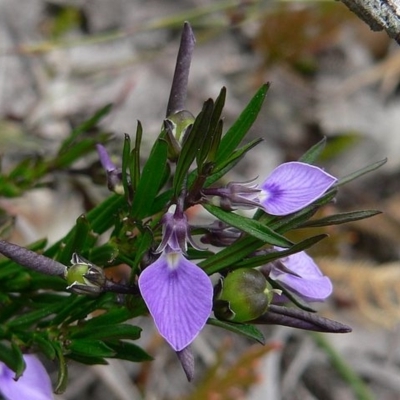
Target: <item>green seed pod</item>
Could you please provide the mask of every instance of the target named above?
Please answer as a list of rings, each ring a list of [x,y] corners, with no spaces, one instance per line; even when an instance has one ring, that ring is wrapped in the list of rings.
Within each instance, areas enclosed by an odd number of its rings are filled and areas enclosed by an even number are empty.
[[[74,253],[71,260],[72,266],[67,269],[65,277],[69,285],[67,289],[77,294],[82,294],[94,296],[102,293],[106,278],[105,277],[103,269],[93,264]]]
[[[243,322],[250,321],[257,318],[266,312],[273,296],[273,290],[261,272],[255,269],[241,268],[229,273],[220,283],[220,287],[214,297],[214,313],[217,318],[223,320],[227,320],[235,322]]]

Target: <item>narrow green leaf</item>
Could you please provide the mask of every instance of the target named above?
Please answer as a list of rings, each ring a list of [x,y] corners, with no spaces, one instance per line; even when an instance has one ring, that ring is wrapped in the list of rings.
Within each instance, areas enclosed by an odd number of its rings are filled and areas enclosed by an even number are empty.
[[[148,211],[152,204],[160,188],[160,183],[163,177],[166,163],[167,161],[167,155],[168,147],[166,142],[163,138],[158,138],[155,143],[146,164],[144,165],[140,181],[137,188],[133,201],[131,212],[132,217],[140,219],[148,215]]]
[[[58,169],[65,168],[69,166],[74,162],[89,153],[95,150],[95,146],[97,142],[96,140],[90,138],[86,138],[76,143],[71,147],[67,148],[63,153],[57,156],[52,162],[49,169]]]
[[[323,139],[314,145],[305,153],[300,157],[298,161],[310,164],[312,164],[316,162],[325,148],[326,144],[326,137],[323,138]]]
[[[233,152],[233,154],[222,162],[216,165],[213,170],[213,174],[206,180],[205,187],[209,186],[215,182],[223,176],[237,164],[245,155],[249,151],[257,145],[263,140],[259,138],[260,139],[255,139]]]
[[[275,219],[268,224],[274,230],[282,234],[290,230],[295,229],[299,227],[304,223],[310,219],[317,211],[319,207],[324,205],[328,203],[334,199],[337,193],[337,189],[333,189],[328,192],[322,197],[314,203],[295,213],[282,218]]]
[[[85,296],[77,296],[79,297],[83,297],[83,301],[75,302],[80,305],[76,308],[70,308],[68,315],[61,321],[61,323],[70,324],[73,322],[86,318],[90,314],[96,310],[101,309],[108,303],[114,300],[114,296],[110,293],[105,293],[94,299],[89,298]],[[59,312],[56,318],[59,318],[60,314]]]
[[[219,320],[214,318],[208,318],[207,324],[219,327],[241,335],[258,342],[263,345],[265,345],[265,338],[261,331],[253,325],[249,324],[241,324],[224,321]]]
[[[35,332],[32,338],[34,343],[38,346],[41,351],[48,359],[53,360],[55,359],[56,355],[56,351],[53,345],[53,340],[49,340],[43,333],[39,332]]]
[[[67,236],[62,249],[56,260],[65,265],[69,265],[73,253],[76,252],[80,254],[85,247],[86,240],[90,235],[91,227],[88,221],[86,216],[83,214],[77,218],[75,228],[72,235]]]
[[[131,161],[131,140],[129,135],[125,133],[124,137],[122,157],[122,182],[124,190],[124,196],[128,204],[131,200],[132,190],[132,177],[130,173]]]
[[[114,308],[109,311],[108,312],[92,318],[85,323],[85,327],[91,328],[92,329],[97,328],[101,326],[108,325],[118,324],[132,318],[133,314],[130,310],[124,307],[119,308]]]
[[[386,158],[382,160],[367,166],[352,173],[342,178],[337,182],[335,186],[340,186],[349,183],[349,182],[354,180],[359,177],[377,169],[383,165],[387,162]]]
[[[132,362],[138,362],[149,361],[153,359],[148,353],[138,346],[132,343],[123,341],[113,342],[109,341],[105,341],[108,347],[110,347],[115,353],[114,358],[131,361]]]
[[[143,130],[140,121],[138,121],[137,126],[135,142],[135,146],[132,152],[132,158],[131,169],[130,169],[133,191],[135,192],[139,183],[140,179],[140,152]]]
[[[238,215],[232,212],[225,211],[218,207],[208,204],[204,204],[203,207],[209,212],[220,220],[246,233],[266,243],[277,246],[284,247],[289,247],[293,245],[291,241],[271,229],[267,226],[258,221]]]
[[[65,301],[60,301],[59,303],[51,304],[47,306],[40,309],[25,313],[8,322],[6,325],[11,329],[15,329],[16,328],[20,329],[27,328],[32,325],[36,323],[44,318],[56,313],[60,310],[64,308]]]
[[[146,252],[150,249],[153,242],[153,234],[151,230],[146,228],[145,229],[142,235],[137,249],[132,267],[135,271],[137,269]]]
[[[142,329],[136,326],[131,325],[127,324],[120,324],[116,325],[107,325],[91,327],[84,326],[83,328],[79,328],[76,332],[72,333],[71,338],[74,339],[84,338],[105,340],[108,339],[124,339],[137,340],[140,336]]]
[[[256,256],[251,257],[235,263],[232,267],[233,269],[244,268],[253,268],[264,265],[277,259],[291,255],[307,249],[314,245],[325,238],[329,235],[324,234],[320,234],[306,239],[298,243],[287,249],[279,251],[275,251],[268,253],[264,255]]]
[[[216,159],[218,163],[222,162],[229,157],[241,142],[255,121],[260,111],[268,90],[269,88],[269,84],[264,84],[258,91],[229,130],[226,133],[221,140]]]
[[[56,352],[56,356],[58,360],[58,375],[56,385],[54,392],[57,394],[59,394],[63,393],[66,389],[68,381],[68,370],[66,361],[61,347],[59,343],[58,342],[54,342],[54,347]]]
[[[70,135],[62,144],[58,153],[60,155],[69,147],[70,147],[74,140],[81,134],[86,132],[97,125],[99,121],[111,111],[112,105],[108,104],[97,111],[95,114],[72,131]]]
[[[236,264],[238,260],[244,259],[244,258],[258,249],[264,244],[261,240],[250,237],[247,237],[240,239],[232,245],[224,249],[217,253],[213,256],[209,257],[198,264],[208,275],[215,273]]]
[[[173,182],[173,188],[175,197],[177,197],[181,191],[184,180],[188,174],[190,166],[200,151],[205,138],[205,134],[209,131],[210,120],[212,113],[214,104],[212,100],[210,99],[204,103],[202,110],[196,118],[192,127],[188,129],[183,142],[181,152],[179,156]]]
[[[212,113],[210,117],[209,125],[207,131],[204,131],[204,137],[203,144],[198,152],[196,157],[198,170],[202,172],[202,167],[205,160],[209,162],[213,162],[215,158],[215,154],[219,145],[222,133],[222,129],[223,125],[222,120],[220,120],[226,97],[226,89],[223,87],[221,90],[219,95],[215,102],[214,107]],[[210,151],[213,147],[213,152],[211,153]]]
[[[86,214],[87,219],[91,225],[93,232],[100,234],[104,233],[106,230],[111,228],[116,223],[114,218],[119,213],[120,209],[124,208],[126,204],[124,197],[117,195],[112,195]],[[63,245],[64,242],[74,235],[76,227],[73,227],[64,238],[55,243],[44,252],[44,255],[51,258],[55,257],[57,253]]]
[[[26,364],[23,358],[23,354],[19,346],[12,340],[11,345],[12,350],[14,354],[14,358],[16,359],[17,363],[16,369],[14,371],[16,372],[15,379],[19,379],[22,375],[26,367]]]
[[[309,303],[308,303],[301,297],[287,289],[283,286],[277,281],[267,278],[267,279],[271,286],[275,289],[281,290],[283,295],[286,296],[289,301],[302,310],[306,311],[310,313],[314,313],[317,311],[311,307]]]
[[[88,355],[85,356],[79,355],[76,353],[70,353],[69,355],[68,353],[68,358],[85,365],[108,365],[108,361],[101,357],[96,357]]]
[[[70,352],[74,353],[79,356],[83,356],[98,357],[102,358],[105,357],[113,357],[116,352],[102,341],[101,340],[83,339],[72,339],[69,343],[67,348]]]
[[[299,228],[308,227],[320,227],[325,226],[336,225],[345,223],[352,222],[368,218],[381,214],[382,212],[378,210],[362,210],[360,211],[354,211],[337,214],[314,220],[309,220],[302,224]]]
[[[23,362],[22,356],[17,354],[16,353],[13,348],[6,346],[0,342],[0,361],[7,365],[10,369],[16,372],[20,369],[21,365]]]

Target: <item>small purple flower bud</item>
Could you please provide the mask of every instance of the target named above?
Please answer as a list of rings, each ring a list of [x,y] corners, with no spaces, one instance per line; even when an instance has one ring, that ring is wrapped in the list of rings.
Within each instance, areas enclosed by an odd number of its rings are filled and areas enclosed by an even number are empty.
[[[0,394],[8,400],[21,400],[25,399],[34,400],[53,400],[51,381],[47,372],[39,360],[33,355],[24,355],[25,369],[19,379],[15,381],[15,373],[3,363],[0,361]]]
[[[161,242],[156,251],[156,253],[160,253],[164,251],[169,252],[181,252],[186,254],[187,250],[187,243],[190,243],[195,248],[199,248],[194,242],[190,234],[190,228],[187,217],[184,213],[174,212],[168,211],[163,217],[162,221],[163,225],[163,237]],[[173,205],[170,210],[174,208]]]
[[[217,247],[226,247],[234,243],[242,234],[242,232],[235,228],[227,225],[220,221],[215,221],[209,226],[205,228],[209,231],[201,237],[200,241],[205,244],[210,244]]]
[[[109,190],[114,192],[118,194],[123,194],[124,190],[122,182],[122,172],[121,168],[117,168],[115,164],[111,160],[105,147],[98,143],[96,146],[100,161],[104,170],[106,171],[107,179],[107,186]]]

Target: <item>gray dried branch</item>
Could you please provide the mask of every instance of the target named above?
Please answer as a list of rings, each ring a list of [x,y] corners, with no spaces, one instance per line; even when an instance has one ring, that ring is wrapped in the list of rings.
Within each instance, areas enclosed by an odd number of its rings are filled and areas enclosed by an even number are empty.
[[[400,44],[400,0],[340,0],[361,19],[367,23],[373,31],[378,31],[385,30],[390,37],[394,39]]]

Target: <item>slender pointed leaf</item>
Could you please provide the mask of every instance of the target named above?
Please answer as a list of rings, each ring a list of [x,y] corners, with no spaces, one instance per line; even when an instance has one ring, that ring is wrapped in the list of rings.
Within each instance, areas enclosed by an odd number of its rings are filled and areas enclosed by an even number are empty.
[[[241,142],[253,124],[256,119],[264,101],[270,84],[264,84],[258,91],[236,121],[223,137],[220,144],[216,159],[218,164],[225,161],[233,152]]]
[[[136,326],[128,324],[120,324],[116,325],[107,325],[91,327],[84,326],[71,335],[71,338],[74,339],[87,338],[91,340],[94,339],[106,340],[107,339],[124,339],[137,340],[140,336],[142,329]]]
[[[123,341],[113,342],[109,341],[105,341],[108,347],[114,350],[115,354],[112,358],[116,358],[126,360],[133,362],[138,362],[149,361],[153,358],[140,347],[132,343]]]
[[[115,355],[115,351],[108,346],[101,340],[83,339],[70,339],[67,349],[71,352],[76,354],[79,356],[101,357],[99,358],[107,357],[111,357]]]
[[[269,244],[281,247],[289,247],[294,244],[289,240],[260,222],[252,219],[241,216],[232,212],[225,211],[218,207],[208,204],[204,204],[203,207],[220,220],[258,239]]]
[[[61,154],[69,147],[70,147],[74,140],[81,134],[89,130],[98,124],[98,122],[108,114],[109,114],[112,108],[112,104],[108,104],[97,111],[95,114],[72,131],[70,136],[66,139],[65,139],[60,148],[59,154]]]
[[[310,220],[302,224],[300,228],[307,227],[320,227],[325,226],[336,225],[345,223],[352,222],[368,218],[381,214],[383,212],[376,210],[362,210],[360,211],[354,211],[337,214],[314,220]]]
[[[174,194],[176,198],[181,191],[184,180],[188,174],[191,165],[201,148],[205,138],[205,133],[208,132],[209,126],[214,104],[212,100],[210,99],[204,103],[202,110],[196,118],[192,127],[185,136],[182,146],[181,152],[179,156],[173,182]]]
[[[312,164],[316,162],[325,148],[326,144],[326,137],[323,138],[323,139],[314,145],[305,153],[297,160],[305,163]]]
[[[309,248],[327,237],[328,235],[324,234],[320,234],[306,239],[298,243],[287,249],[280,251],[276,251],[268,253],[264,255],[250,257],[242,261],[236,262],[233,267],[234,269],[241,268],[252,268],[264,265],[268,263],[276,260],[280,258],[288,256],[305,250]]]
[[[168,146],[165,140],[161,138],[158,138],[155,143],[148,159],[143,168],[142,175],[135,194],[132,205],[131,212],[132,217],[140,219],[148,215],[148,212],[160,188],[160,184],[163,178],[166,162],[167,164],[167,156]]]
[[[258,249],[264,244],[261,240],[250,237],[246,237],[241,239],[240,239],[232,245],[224,249],[212,256],[204,260],[198,264],[209,275],[213,274],[226,268],[230,267],[239,261]]]
[[[337,182],[335,186],[340,186],[348,183],[354,180],[359,177],[377,169],[383,165],[387,162],[387,161],[386,157],[385,159],[369,165],[350,174],[342,178]]]
[[[207,324],[219,327],[241,335],[258,342],[263,345],[265,345],[265,338],[261,331],[253,325],[247,324],[241,324],[224,321],[219,320],[214,318],[208,318]]]
[[[63,352],[59,343],[58,342],[54,342],[55,352],[56,350],[56,356],[58,360],[58,373],[56,385],[54,392],[57,394],[59,394],[63,393],[66,389],[68,381],[68,370],[66,360],[65,360]]]

